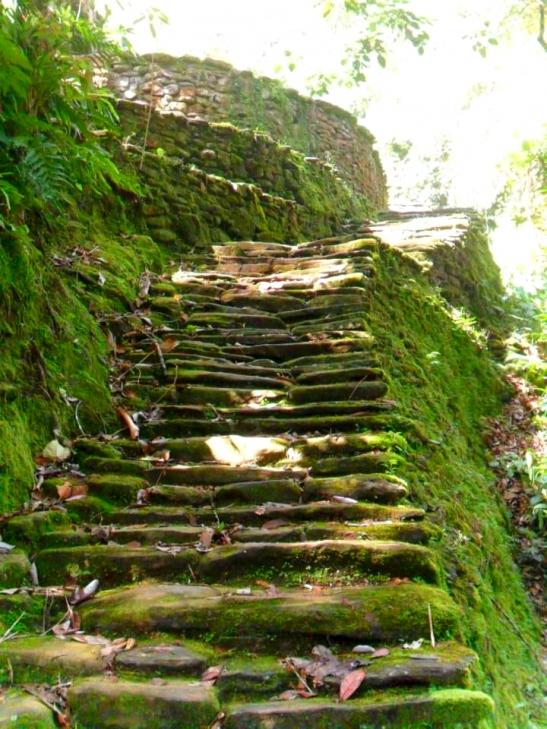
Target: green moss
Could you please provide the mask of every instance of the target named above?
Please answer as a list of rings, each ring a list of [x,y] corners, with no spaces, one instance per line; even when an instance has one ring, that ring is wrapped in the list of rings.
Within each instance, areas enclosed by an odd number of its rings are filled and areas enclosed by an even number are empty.
[[[537,646],[539,632],[517,570],[512,560],[507,514],[493,488],[493,478],[487,467],[481,432],[484,418],[499,411],[504,389],[499,373],[489,356],[452,319],[443,301],[435,294],[422,276],[398,253],[385,249],[382,253],[369,318],[370,330],[377,340],[379,356],[388,381],[390,396],[396,399],[401,414],[419,421],[427,439],[414,441],[400,473],[409,484],[414,504],[433,510],[433,519],[444,529],[440,549],[449,587],[456,601],[466,608],[461,624],[463,639],[479,654],[481,661],[474,669],[474,686],[492,694],[496,704],[496,727],[527,727],[529,711],[534,712],[534,694],[539,697],[540,680],[537,661],[529,647]]]
[[[15,544],[21,544],[28,548],[36,547],[42,535],[61,527],[65,527],[70,524],[70,520],[66,512],[50,510],[49,511],[35,512],[25,515],[14,517],[7,522],[2,528],[2,535],[6,540]]]

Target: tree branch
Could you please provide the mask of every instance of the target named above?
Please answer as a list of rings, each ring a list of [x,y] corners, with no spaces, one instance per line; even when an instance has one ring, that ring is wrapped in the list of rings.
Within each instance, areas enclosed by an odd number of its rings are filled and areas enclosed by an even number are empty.
[[[537,39],[541,46],[542,46],[543,50],[547,52],[547,42],[545,38],[545,22],[546,8],[547,4],[546,0],[539,0],[539,33]]]

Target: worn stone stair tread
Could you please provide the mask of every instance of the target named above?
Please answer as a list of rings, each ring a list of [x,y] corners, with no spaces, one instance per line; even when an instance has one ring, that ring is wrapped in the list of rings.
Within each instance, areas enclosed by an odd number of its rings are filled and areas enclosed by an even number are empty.
[[[431,537],[437,534],[436,528],[425,522],[399,522],[391,520],[364,523],[310,522],[296,524],[280,519],[280,526],[273,525],[266,528],[254,527],[246,527],[230,528],[229,535],[232,543],[260,542],[297,542],[326,540],[339,538],[389,540],[419,544],[427,544]],[[138,542],[143,545],[166,544],[198,544],[204,527],[198,526],[159,525],[151,526],[135,524],[127,526],[108,525],[108,527],[67,529],[48,532],[41,537],[39,542],[41,549],[50,549],[58,547],[70,547],[104,543],[105,537],[109,541],[123,545],[129,542]]]
[[[309,478],[304,481],[303,488],[303,500],[308,501],[327,499],[337,495],[365,501],[375,501],[385,504],[391,504],[396,503],[407,495],[408,491],[404,483],[400,480],[388,476],[375,474],[351,474],[353,475],[336,478]]]
[[[438,645],[434,650],[429,646],[413,651],[406,651],[396,646],[390,646],[388,656],[380,659],[369,659],[365,656],[353,653],[334,651],[338,659],[355,663],[358,658],[366,668],[366,677],[352,700],[364,698],[372,691],[397,687],[416,686],[460,686],[466,682],[471,665],[477,661],[477,654],[453,641]],[[222,663],[222,671],[215,684],[221,701],[237,700],[243,695],[248,696],[251,704],[260,695],[266,700],[294,687],[294,674],[285,667],[279,659],[260,656],[258,661],[250,657],[230,659]],[[340,677],[327,675],[318,693],[325,700],[334,699],[339,691]]]
[[[166,364],[167,368],[161,377],[154,374],[147,380],[153,383],[160,379],[164,382],[173,382],[178,388],[182,385],[197,383],[201,386],[228,387],[241,387],[245,389],[252,387],[259,389],[278,389],[292,385],[290,380],[251,374],[243,372],[213,371],[193,369],[186,370],[181,367]],[[136,381],[142,384],[147,381],[146,375],[141,377]]]
[[[341,337],[337,338],[332,338],[313,341],[303,341],[290,343],[243,345],[236,348],[228,345],[221,350],[227,354],[250,356],[254,358],[259,357],[267,357],[277,361],[283,362],[308,355],[317,355],[329,353],[356,351],[370,347],[369,337],[353,338]]]
[[[102,646],[68,639],[64,640],[49,636],[32,636],[19,638],[0,644],[0,663],[10,662],[13,670],[14,681],[18,682],[22,676],[24,681],[29,667],[42,678],[51,680],[61,676],[78,676],[100,674],[107,666],[108,660],[101,655]]]
[[[207,666],[208,657],[205,653],[201,653],[177,643],[151,641],[142,642],[140,640],[135,648],[117,654],[115,664],[118,670],[142,673],[188,675],[201,675]]]
[[[110,517],[114,523],[127,525],[133,523],[150,523],[181,524],[194,522],[213,525],[218,520],[228,524],[235,523],[247,525],[259,525],[266,521],[277,519],[286,519],[296,522],[317,521],[402,520],[420,520],[424,518],[425,513],[422,509],[404,506],[388,506],[370,503],[347,504],[325,501],[302,504],[270,504],[264,505],[211,508],[186,509],[178,507],[150,506],[118,510],[111,513]]]
[[[10,690],[3,696],[4,700],[0,702],[0,729],[57,729],[58,726],[53,713],[47,706],[37,698],[28,694],[23,694],[16,690]]]
[[[256,591],[251,595],[239,595],[226,587],[215,586],[150,583],[143,582],[135,586],[119,588],[99,593],[94,599],[80,607],[84,630],[108,634],[115,633],[140,635],[155,632],[184,635],[208,630],[218,641],[252,639],[256,643],[261,636],[304,636],[311,641],[317,641],[317,637],[329,635],[335,638],[378,643],[416,640],[429,634],[428,605],[431,609],[438,641],[448,638],[456,630],[461,611],[446,593],[438,588],[416,583],[360,587],[325,588],[318,593],[301,589],[285,590],[274,595]]]
[[[272,367],[262,366],[252,363],[232,362],[221,358],[217,359],[208,358],[198,359],[186,359],[183,355],[175,353],[164,354],[164,362],[167,367],[176,367],[185,370],[198,370],[214,372],[218,371],[223,372],[246,373],[249,375],[254,375],[286,379],[290,379],[293,373],[288,369],[277,366]],[[154,367],[158,368],[158,365],[154,363]]]
[[[309,433],[354,431],[358,428],[375,431],[380,430],[408,430],[411,425],[406,419],[376,414],[367,407],[359,410],[353,415],[338,416],[328,415],[329,409],[322,415],[307,417],[268,417],[269,409],[257,407],[255,417],[246,417],[239,420],[236,415],[233,419],[195,419],[185,418],[165,419],[144,423],[141,428],[141,435],[156,439],[164,438],[169,435],[177,437],[204,435],[208,433],[212,435],[277,435],[281,433]]]
[[[299,417],[314,416],[325,414],[330,414],[334,416],[346,414],[353,414],[362,411],[373,413],[391,412],[395,406],[394,401],[379,398],[374,400],[329,401],[311,402],[300,405],[296,404],[277,405],[267,404],[263,407],[247,407],[243,406],[238,408],[222,407],[215,408],[215,417],[237,418],[238,421],[267,416],[271,418]],[[198,405],[190,406],[159,403],[158,410],[165,415],[189,415],[211,411],[208,405]]]
[[[72,718],[84,729],[196,729],[210,726],[219,710],[219,704],[214,689],[202,683],[192,683],[181,681],[155,682],[119,680],[104,678],[88,678],[74,682],[68,693],[68,704]]]
[[[304,384],[308,385],[337,383],[351,381],[364,381],[376,379],[377,380],[382,376],[382,372],[379,368],[375,368],[364,366],[361,367],[339,368],[306,372],[297,376],[296,380],[298,384]]]
[[[193,579],[206,581],[244,577],[255,569],[277,566],[295,570],[305,570],[319,564],[341,569],[350,567],[364,579],[372,575],[381,575],[400,578],[415,578],[434,583],[438,582],[438,569],[429,548],[406,542],[340,539],[289,543],[285,542],[247,543],[216,546],[203,554],[191,546],[182,545],[176,553],[161,551],[157,547],[107,544],[60,547],[39,552],[35,560],[43,584],[63,584],[71,565],[77,565],[99,580],[101,584],[112,586],[129,583],[137,576],[141,579],[157,578],[175,580],[189,572]]]
[[[268,481],[283,479],[289,479],[301,482],[307,475],[307,470],[300,468],[282,467],[278,468],[270,467],[237,466],[222,465],[212,463],[205,465],[201,464],[195,465],[181,465],[153,468],[151,472],[151,479],[155,484],[162,483],[214,486],[245,482]]]
[[[28,556],[20,549],[16,549],[9,553],[0,553],[0,588],[14,588],[26,584],[30,573],[31,565]]]
[[[162,402],[170,400],[182,404],[195,404],[202,405],[203,403],[228,407],[253,403],[259,404],[265,400],[281,399],[287,395],[284,391],[258,388],[243,388],[191,385],[182,383],[178,385],[175,383],[163,386],[156,386],[147,382],[129,381],[125,383],[125,387],[133,392],[146,394],[150,402]]]
[[[382,727],[386,726],[407,729],[412,727],[435,726],[443,727],[479,726],[481,722],[492,718],[493,703],[489,696],[481,692],[462,689],[443,689],[434,691],[392,696],[379,694],[369,699],[357,699],[342,703],[333,701],[329,702],[321,699],[306,699],[255,704],[231,705],[224,729],[299,729],[304,726],[308,729],[322,729],[327,726],[339,729],[353,729],[360,726]]]
[[[356,398],[361,400],[366,399],[374,399],[377,397],[383,397],[387,391],[387,385],[381,380],[369,380],[345,384],[343,383],[293,386],[289,391],[289,396],[291,400],[297,404],[300,404],[319,401],[323,398],[327,400],[340,400]]]
[[[228,324],[233,326],[233,324],[258,328],[273,330],[277,329],[281,330],[285,328],[284,323],[282,319],[272,315],[268,315],[259,312],[253,313],[238,310],[234,308],[232,312],[212,311],[213,312],[205,311],[193,313],[188,320],[188,324],[200,326],[207,325],[220,326]]]

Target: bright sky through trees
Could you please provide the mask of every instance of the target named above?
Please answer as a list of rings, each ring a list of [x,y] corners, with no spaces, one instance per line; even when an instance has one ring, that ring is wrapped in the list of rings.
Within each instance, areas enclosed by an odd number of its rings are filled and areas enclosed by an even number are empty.
[[[509,154],[518,150],[525,139],[540,139],[547,120],[547,56],[533,36],[516,21],[511,24],[511,33],[490,49],[485,59],[473,50],[471,36],[481,30],[486,19],[493,25],[514,2],[507,0],[416,0],[411,7],[432,20],[430,43],[423,57],[403,44],[395,45],[386,69],[372,68],[367,83],[359,88],[333,90],[328,99],[343,106],[360,111],[363,122],[376,136],[392,188],[392,204],[421,202],[434,174],[449,204],[487,208],[505,183],[503,167]],[[212,56],[265,74],[281,76],[287,83],[305,93],[307,77],[319,72],[328,73],[338,69],[345,45],[355,36],[356,22],[335,26],[322,18],[319,0],[153,0],[127,0],[123,11],[111,0],[113,21],[126,24],[144,13],[152,4],[170,16],[169,26],[157,24],[157,35],[152,37],[145,22],[136,25],[133,41],[138,52],[162,51],[176,55]],[[515,229],[506,215],[494,239],[497,256],[504,268],[513,270],[533,253],[539,241],[537,230],[527,224]],[[397,162],[389,152],[391,142],[411,143],[411,151],[405,163]],[[449,159],[437,166],[434,161],[444,149]],[[292,72],[287,69],[290,61],[296,65]],[[422,161],[429,156],[429,166]]]

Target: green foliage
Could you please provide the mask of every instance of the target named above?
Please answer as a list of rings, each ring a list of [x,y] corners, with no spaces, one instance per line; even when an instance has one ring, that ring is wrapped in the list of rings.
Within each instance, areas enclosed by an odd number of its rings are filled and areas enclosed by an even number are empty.
[[[72,202],[79,202],[84,194],[105,195],[113,186],[135,189],[135,184],[116,167],[101,140],[115,131],[117,119],[110,94],[93,83],[94,64],[108,62],[117,54],[118,48],[108,37],[101,24],[78,17],[66,3],[50,2],[46,6],[38,0],[21,0],[12,8],[0,7],[0,134],[0,229],[21,231],[31,212],[51,213]]]
[[[356,39],[346,48],[342,63],[345,71],[341,74],[319,74],[313,78],[311,90],[317,95],[322,95],[328,92],[330,86],[336,83],[348,86],[358,85],[366,81],[368,68],[375,63],[384,68],[387,64],[390,44],[394,39],[411,44],[420,54],[424,52],[429,36],[426,29],[429,23],[426,18],[417,14],[409,8],[409,0],[325,0],[323,4],[323,18],[333,17],[339,20],[349,20],[357,25],[358,31]]]

